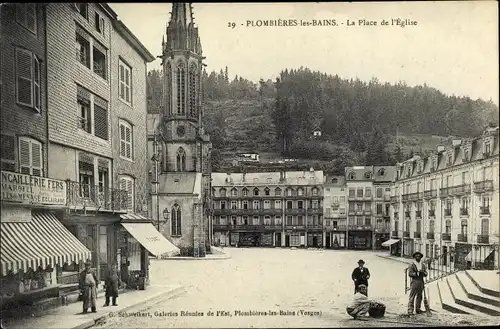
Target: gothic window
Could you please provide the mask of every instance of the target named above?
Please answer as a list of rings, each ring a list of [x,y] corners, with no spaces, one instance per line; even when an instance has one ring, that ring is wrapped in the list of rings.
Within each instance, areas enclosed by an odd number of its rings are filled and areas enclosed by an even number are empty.
[[[197,78],[196,67],[194,64],[190,66],[189,73],[189,103],[190,113],[191,117],[196,117],[196,86]]]
[[[186,169],[186,155],[184,150],[182,147],[177,150],[177,171],[185,171]]]
[[[177,85],[177,114],[181,115],[185,115],[185,70],[184,65],[183,63],[179,63],[177,67],[177,73],[176,71],[177,77],[176,76]]]
[[[165,98],[166,104],[166,113],[169,115],[173,114],[172,111],[171,96],[172,98],[172,69],[170,63],[167,63],[165,70],[166,70],[165,74],[166,92]]]
[[[180,236],[182,235],[181,230],[181,221],[182,219],[181,214],[181,210],[178,204],[177,203],[172,207],[171,216],[172,217],[171,224],[171,235],[174,236]]]

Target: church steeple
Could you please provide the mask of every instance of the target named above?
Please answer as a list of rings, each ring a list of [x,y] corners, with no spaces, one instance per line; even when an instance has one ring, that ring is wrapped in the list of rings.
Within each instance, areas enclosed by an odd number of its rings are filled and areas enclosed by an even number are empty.
[[[198,28],[195,26],[193,12],[191,3],[173,3],[172,11],[170,20],[166,29],[167,38],[167,42],[164,48],[164,53],[174,50],[187,50],[201,56],[202,54],[201,42],[198,33]]]

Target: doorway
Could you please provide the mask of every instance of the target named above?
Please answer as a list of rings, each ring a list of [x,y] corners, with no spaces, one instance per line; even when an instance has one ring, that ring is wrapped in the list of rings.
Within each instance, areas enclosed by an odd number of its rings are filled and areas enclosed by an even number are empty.
[[[313,236],[313,242],[312,240],[313,247],[317,248],[318,246],[318,240],[317,236]]]
[[[286,235],[285,238],[285,245],[286,247],[290,247],[290,235]]]
[[[275,233],[275,246],[281,247],[281,233]]]

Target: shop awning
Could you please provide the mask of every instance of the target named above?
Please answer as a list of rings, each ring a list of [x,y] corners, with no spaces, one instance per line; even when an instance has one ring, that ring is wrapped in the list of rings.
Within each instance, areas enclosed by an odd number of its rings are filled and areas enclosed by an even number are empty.
[[[4,276],[11,270],[16,273],[20,270],[26,271],[31,267],[34,271],[40,266],[44,269],[50,264],[53,268],[57,264],[62,265],[66,263],[70,264],[74,262],[84,261],[91,258],[91,252],[70,232],[65,228],[53,214],[49,213],[33,213],[30,222],[2,222],[0,231],[1,235],[1,249],[0,253],[1,265],[1,271]]]
[[[150,223],[121,223],[122,226],[143,246],[152,254],[157,257],[169,257],[174,256],[180,253],[179,248],[169,241]]]
[[[396,243],[400,241],[399,239],[390,239],[382,243],[382,246],[386,247],[391,246],[391,245]]]

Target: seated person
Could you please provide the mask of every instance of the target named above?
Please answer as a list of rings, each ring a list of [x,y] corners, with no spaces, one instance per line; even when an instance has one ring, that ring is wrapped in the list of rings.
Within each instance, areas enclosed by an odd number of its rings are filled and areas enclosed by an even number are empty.
[[[354,296],[353,303],[346,308],[347,313],[354,318],[362,317],[368,313],[373,316],[380,317],[385,313],[385,306],[381,303],[368,298],[366,295],[367,289],[366,285],[362,284],[358,286],[358,290]]]

